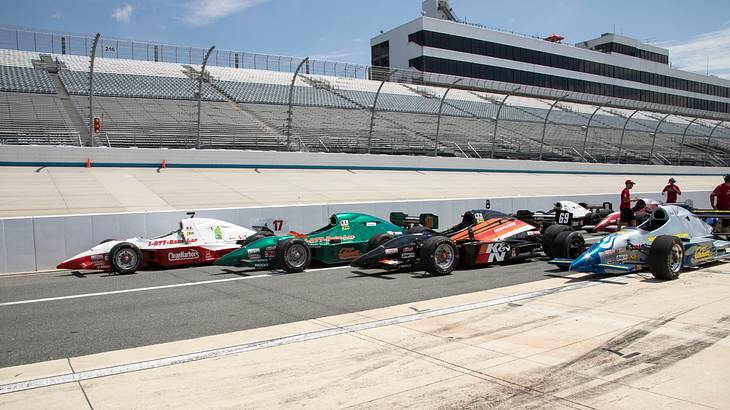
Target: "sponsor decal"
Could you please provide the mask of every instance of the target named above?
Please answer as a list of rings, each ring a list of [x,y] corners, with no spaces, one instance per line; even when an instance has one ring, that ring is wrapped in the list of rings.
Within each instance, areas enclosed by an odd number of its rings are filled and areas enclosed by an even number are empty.
[[[486,254],[488,255],[488,262],[500,262],[505,260],[507,254],[511,248],[509,244],[505,242],[498,242],[494,243],[487,244]]]
[[[712,253],[709,247],[701,246],[703,247],[698,247],[694,253],[693,257],[693,261],[698,262],[708,260],[713,258],[713,257]]]
[[[672,235],[678,238],[689,238],[689,234],[687,233],[680,233]],[[654,236],[649,236],[647,239],[647,243],[651,243],[658,237]]]
[[[205,254],[205,259],[210,260],[208,259],[213,259],[213,257],[211,251],[206,251]]]
[[[103,261],[107,259],[108,255],[104,254],[100,255],[92,255],[91,254],[90,259],[92,262]]]
[[[617,254],[616,257],[616,261],[618,262],[622,262],[628,260],[628,255],[624,254]]]
[[[366,227],[373,227],[377,225],[377,223],[375,222],[366,222]]]
[[[261,259],[261,255],[257,253],[253,254],[249,254],[248,256],[248,259],[252,260],[256,260]]]
[[[181,261],[195,260],[199,259],[199,253],[193,249],[188,250],[182,250],[178,252],[168,252],[168,260],[172,262]]]
[[[181,240],[155,240],[153,241],[149,241],[147,245],[148,246],[156,246],[173,245],[185,243],[185,241]],[[195,242],[198,240],[196,239],[192,239],[187,242],[190,243]]]
[[[628,256],[628,261],[634,262],[638,261],[639,257],[637,254],[632,254]]]
[[[342,248],[339,252],[337,257],[341,260],[347,260],[354,259],[360,256],[360,251],[354,248]]]
[[[341,230],[346,231],[350,229],[349,222],[348,220],[344,220],[340,221]]]
[[[412,247],[404,247],[403,250],[403,252],[412,252],[414,248]]]
[[[496,228],[494,230],[495,233],[499,233],[500,232],[511,228],[516,226],[518,222],[514,221],[512,222],[511,222]]]
[[[221,226],[216,226],[214,230],[215,239],[220,240],[224,239],[223,238],[222,231],[220,227]]]
[[[474,213],[474,216],[477,223],[481,223],[484,222],[484,218],[482,213]]]
[[[411,259],[415,258],[415,252],[404,252],[401,257],[404,259]]]
[[[398,253],[398,249],[396,248],[386,248],[385,250],[385,254],[388,255],[394,254]]]
[[[260,248],[250,248],[252,249],[248,249],[247,253],[250,255],[252,254],[256,254],[260,253]]]
[[[339,240],[342,242],[355,239],[355,235],[345,235],[339,236],[314,237],[305,239],[309,245],[316,245],[329,244],[333,240]]]

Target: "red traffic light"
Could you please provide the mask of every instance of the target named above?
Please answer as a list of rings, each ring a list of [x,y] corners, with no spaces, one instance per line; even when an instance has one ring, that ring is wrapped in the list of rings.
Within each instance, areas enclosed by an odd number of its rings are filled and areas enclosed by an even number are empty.
[[[97,135],[98,134],[101,132],[101,122],[100,118],[96,117],[94,119],[94,131]]]

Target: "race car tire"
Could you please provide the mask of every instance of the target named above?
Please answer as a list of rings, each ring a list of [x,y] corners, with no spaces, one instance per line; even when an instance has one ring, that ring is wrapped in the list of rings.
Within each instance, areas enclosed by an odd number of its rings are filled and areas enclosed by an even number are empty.
[[[303,240],[299,238],[288,238],[277,243],[275,260],[281,269],[289,273],[298,273],[308,268],[311,262],[311,252],[307,243]]]
[[[676,237],[668,235],[663,235],[656,238],[653,242],[649,250],[648,260],[650,271],[655,278],[661,280],[674,280],[678,278],[683,268],[684,251],[684,247],[680,239]]]
[[[424,240],[420,250],[420,259],[425,271],[434,276],[448,275],[452,272],[458,264],[459,256],[458,249],[454,241],[447,237],[443,236],[431,236]]]
[[[422,225],[415,225],[411,227],[410,227],[408,231],[411,234],[421,233],[430,229]]]
[[[611,209],[602,208],[598,210],[597,211],[597,215],[598,213],[600,219],[602,219],[613,213],[613,210]]]
[[[590,212],[585,215],[584,220],[584,225],[596,225],[603,219],[599,213]]]
[[[572,260],[577,258],[585,249],[585,241],[583,236],[581,233],[573,231],[563,231],[558,234],[552,244],[552,248],[551,250],[553,258],[562,259],[568,259]],[[568,269],[565,267],[561,266],[561,269]]]
[[[112,271],[122,275],[127,274],[133,274],[138,270],[142,263],[142,253],[136,245],[127,242],[123,242],[113,246],[109,253],[109,259]]]
[[[246,246],[249,244],[259,239],[266,237],[272,236],[276,235],[272,232],[268,231],[259,231],[254,234],[248,237],[243,240],[236,242],[242,247]]]
[[[543,247],[543,251],[547,257],[554,257],[552,253],[552,244],[559,233],[565,231],[570,231],[574,230],[570,227],[565,225],[554,224],[547,227],[542,235]]]
[[[371,237],[368,241],[366,245],[366,252],[370,252],[370,251],[387,242],[393,239],[393,235],[386,233],[381,233],[383,234],[378,234]]]

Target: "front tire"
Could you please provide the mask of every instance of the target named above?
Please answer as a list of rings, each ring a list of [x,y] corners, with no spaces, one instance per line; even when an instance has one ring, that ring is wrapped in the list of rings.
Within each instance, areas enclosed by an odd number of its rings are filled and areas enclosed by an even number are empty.
[[[546,228],[542,235],[543,251],[545,255],[551,258],[554,257],[552,250],[552,245],[556,238],[558,234],[564,231],[572,231],[571,227],[565,225],[553,224]]]
[[[564,231],[559,233],[552,244],[552,248],[551,251],[554,258],[563,259],[568,259],[572,260],[576,259],[579,255],[585,251],[586,247],[584,238],[581,233],[573,231]],[[567,269],[567,267],[561,267],[561,269]]]
[[[109,259],[112,271],[122,275],[127,274],[133,274],[138,270],[142,263],[142,254],[138,247],[133,244],[126,242],[115,245],[109,252]]]
[[[668,235],[663,235],[656,238],[652,244],[650,249],[648,258],[650,271],[655,278],[661,280],[674,280],[678,278],[683,268],[684,252],[684,247],[680,239],[676,237]]]
[[[420,250],[420,259],[427,273],[436,276],[447,275],[453,272],[458,263],[459,256],[457,246],[450,238],[443,236],[433,236],[425,239]]]
[[[289,238],[278,242],[276,250],[276,262],[280,268],[289,273],[297,273],[307,269],[311,262],[311,252],[306,242],[298,238]]]

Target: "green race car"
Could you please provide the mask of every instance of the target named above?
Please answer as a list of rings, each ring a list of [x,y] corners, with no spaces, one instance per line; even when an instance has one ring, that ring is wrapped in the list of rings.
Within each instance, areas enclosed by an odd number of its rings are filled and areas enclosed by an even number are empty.
[[[365,253],[368,249],[405,232],[403,228],[373,216],[357,213],[339,213],[331,216],[329,225],[307,234],[292,232],[285,236],[274,236],[269,233],[261,233],[261,237],[256,238],[239,249],[227,254],[215,261],[215,265],[254,267],[260,269],[275,269],[279,268],[291,273],[300,272],[307,268],[313,259],[328,265],[348,263]]]

